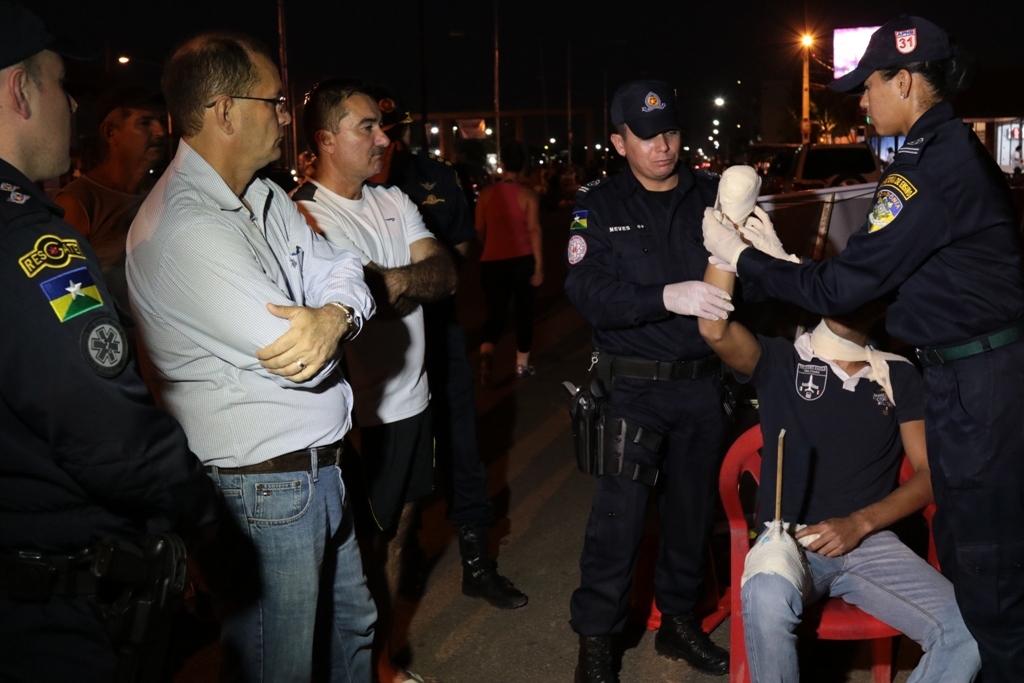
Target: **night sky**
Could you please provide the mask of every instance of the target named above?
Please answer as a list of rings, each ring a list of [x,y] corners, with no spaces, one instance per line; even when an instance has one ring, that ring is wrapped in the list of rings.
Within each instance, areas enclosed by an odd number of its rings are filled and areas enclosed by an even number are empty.
[[[881,2],[870,0],[797,2],[721,0],[707,1],[559,2],[555,0],[498,0],[502,109],[566,108],[568,56],[571,52],[572,107],[601,109],[607,82],[608,96],[624,80],[646,77],[666,79],[678,87],[687,123],[714,116],[712,101],[718,95],[750,109],[764,80],[799,82],[801,59],[796,43],[805,26],[824,41],[815,51],[825,63],[830,60],[832,28],[880,24],[902,13],[921,14],[945,28],[977,56],[979,66],[1024,66],[1024,15],[1019,0],[971,3],[944,0]],[[425,40],[420,42],[420,2],[286,0],[289,62],[293,91],[298,97],[318,78],[337,75],[353,76],[390,87],[407,109],[420,113],[424,84],[428,111],[493,110],[494,0],[423,0]],[[273,0],[184,0],[150,3],[119,0],[30,0],[26,3],[53,27],[116,54],[126,53],[136,58],[135,64],[111,68],[125,79],[156,87],[161,63],[176,42],[202,29],[228,28],[250,33],[277,50],[277,3]],[[831,76],[817,65],[811,79],[825,83]],[[552,127],[564,124],[564,117],[552,116]]]

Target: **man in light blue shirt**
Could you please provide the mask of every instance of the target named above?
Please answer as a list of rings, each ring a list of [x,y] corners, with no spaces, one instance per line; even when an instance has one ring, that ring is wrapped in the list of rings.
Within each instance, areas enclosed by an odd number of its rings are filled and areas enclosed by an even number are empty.
[[[229,608],[223,627],[226,670],[246,681],[305,681],[311,678],[318,595],[333,601],[324,630],[332,681],[368,681],[375,609],[366,586],[338,465],[342,438],[351,425],[352,391],[336,369],[341,344],[354,336],[375,310],[358,257],[313,234],[280,186],[254,177],[256,171],[279,157],[283,128],[290,120],[278,73],[265,47],[238,35],[205,34],[191,40],[176,51],[166,67],[163,84],[169,112],[183,137],[176,156],[139,211],[128,238],[127,272],[132,305],[146,350],[158,374],[163,403],[183,424],[191,445],[223,492],[235,519],[256,547],[260,596]],[[246,583],[236,569],[229,582]]]

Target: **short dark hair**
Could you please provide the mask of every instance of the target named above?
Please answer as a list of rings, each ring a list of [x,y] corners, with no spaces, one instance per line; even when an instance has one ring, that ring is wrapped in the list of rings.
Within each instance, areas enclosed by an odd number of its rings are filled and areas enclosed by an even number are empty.
[[[503,144],[501,148],[501,161],[505,170],[511,173],[521,173],[525,168],[528,157],[527,149],[523,143],[517,140],[512,140]]]
[[[259,71],[251,56],[258,53],[273,63],[273,56],[263,44],[243,34],[228,32],[203,33],[190,39],[175,50],[165,68],[162,80],[162,87],[168,110],[180,134],[187,137],[198,134],[202,130],[205,105],[218,95],[248,95],[259,80]]]
[[[42,67],[40,61],[41,51],[23,60],[19,65],[26,73],[30,79],[37,87],[41,87],[42,83]]]
[[[319,153],[316,133],[321,130],[336,132],[337,125],[348,113],[344,106],[344,102],[356,94],[363,94],[369,97],[376,103],[376,97],[368,84],[353,78],[331,78],[315,84],[305,96],[303,112],[303,127],[309,149],[315,153]]]

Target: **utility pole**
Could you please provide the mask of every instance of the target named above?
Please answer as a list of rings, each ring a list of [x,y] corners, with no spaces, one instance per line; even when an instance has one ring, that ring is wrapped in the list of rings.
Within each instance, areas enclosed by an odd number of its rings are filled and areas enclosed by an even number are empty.
[[[501,164],[501,128],[499,86],[499,29],[498,0],[494,0],[494,86],[495,134],[496,156],[497,163]]]
[[[571,168],[572,162],[573,135],[572,124],[571,84],[571,41],[569,41],[567,47],[567,141],[568,147],[567,166]]]
[[[803,51],[802,103],[801,134],[801,138],[802,144],[807,145],[810,141],[811,127],[809,115],[810,100],[809,97],[809,59],[810,55],[809,51],[813,43],[812,35],[806,34],[802,37]]]
[[[297,128],[295,121],[297,109],[291,91],[288,70],[284,0],[278,0],[279,59],[281,67],[282,88],[287,98],[292,115],[291,129],[284,137],[285,148],[283,156],[287,167],[293,169],[297,167]]]

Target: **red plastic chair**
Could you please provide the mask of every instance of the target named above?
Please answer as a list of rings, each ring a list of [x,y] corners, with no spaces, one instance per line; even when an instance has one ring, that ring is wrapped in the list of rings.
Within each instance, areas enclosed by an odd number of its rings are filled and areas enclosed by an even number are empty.
[[[759,424],[755,425],[740,436],[729,449],[720,472],[720,494],[730,527],[731,601],[730,648],[730,683],[750,683],[750,673],[745,648],[740,586],[745,557],[751,546],[750,531],[739,497],[739,486],[743,473],[749,473],[755,482],[759,482],[761,457],[759,451],[763,442]],[[872,672],[875,683],[893,683],[893,638],[902,633],[838,598],[826,598],[805,610],[798,633],[802,636],[830,640],[872,640],[873,659]],[[913,468],[905,458],[901,466],[900,481],[906,481],[913,473]],[[928,557],[930,563],[937,567],[933,540],[930,538]],[[935,504],[927,506],[924,513],[930,529]]]

